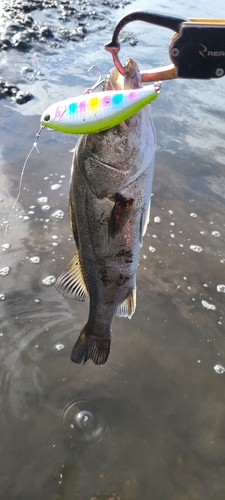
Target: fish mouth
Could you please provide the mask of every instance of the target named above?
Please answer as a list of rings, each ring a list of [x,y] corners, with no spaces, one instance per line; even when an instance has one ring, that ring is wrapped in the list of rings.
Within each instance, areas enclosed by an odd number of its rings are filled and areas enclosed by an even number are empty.
[[[141,76],[138,65],[133,59],[129,58],[126,62],[126,65],[124,66],[125,72],[125,78],[114,66],[110,71],[105,80],[101,91],[112,90],[121,90],[133,88],[139,88],[143,86],[141,82]]]
[[[121,75],[115,67],[111,69],[105,80],[103,84],[102,91],[115,90],[123,90],[124,88],[124,79],[123,75]]]

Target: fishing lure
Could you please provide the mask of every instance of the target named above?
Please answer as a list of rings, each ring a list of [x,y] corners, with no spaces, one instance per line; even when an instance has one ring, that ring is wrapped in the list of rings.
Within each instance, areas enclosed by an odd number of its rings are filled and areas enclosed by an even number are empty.
[[[41,117],[41,125],[50,128],[66,133],[77,134],[84,134],[97,132],[111,128],[117,125],[130,117],[146,105],[155,99],[161,90],[160,83],[155,83],[142,88],[119,91],[111,91],[97,92],[93,94],[86,94],[55,103],[45,110]]]

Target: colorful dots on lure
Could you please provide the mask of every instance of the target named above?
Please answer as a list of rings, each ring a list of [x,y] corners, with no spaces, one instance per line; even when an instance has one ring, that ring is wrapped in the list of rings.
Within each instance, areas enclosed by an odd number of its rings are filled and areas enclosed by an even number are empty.
[[[112,99],[113,104],[117,105],[121,103],[124,97],[122,93],[117,93],[119,94],[115,94]]]
[[[84,94],[75,98],[65,100],[52,105],[42,114],[41,121],[42,125],[67,133],[78,134],[93,133],[103,131],[118,125],[129,118],[155,99],[160,92],[160,84],[156,83],[151,85],[133,90],[112,91],[100,92],[93,94]]]
[[[101,99],[97,97],[92,97],[90,98],[88,103],[91,110],[93,110],[97,108],[100,104],[101,103]]]
[[[86,109],[86,101],[82,101],[80,102],[79,103],[79,112],[81,113],[85,113]]]
[[[110,97],[111,96],[107,95],[103,97],[102,98],[102,105],[105,106],[109,105],[110,103]]]
[[[132,92],[129,92],[128,97],[130,99],[135,99],[135,98],[137,94],[138,93],[134,91],[130,91]]]
[[[78,107],[78,104],[74,102],[75,103],[71,103],[68,108],[69,112],[70,113],[72,114],[76,112]]]

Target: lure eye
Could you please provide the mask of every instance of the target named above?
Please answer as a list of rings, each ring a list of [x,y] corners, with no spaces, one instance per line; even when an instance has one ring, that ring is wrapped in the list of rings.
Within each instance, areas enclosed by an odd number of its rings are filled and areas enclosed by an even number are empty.
[[[47,122],[50,120],[50,114],[46,114],[44,117],[44,121]]]

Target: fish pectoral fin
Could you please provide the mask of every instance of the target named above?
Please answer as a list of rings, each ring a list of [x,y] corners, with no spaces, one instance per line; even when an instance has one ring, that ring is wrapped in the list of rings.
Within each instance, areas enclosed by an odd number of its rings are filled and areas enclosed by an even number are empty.
[[[147,208],[143,214],[141,220],[140,237],[140,241],[142,247],[143,244],[143,238],[146,232],[148,224],[150,220],[150,213],[151,201],[151,197],[149,203],[149,204]]]
[[[136,308],[136,287],[135,287],[126,298],[120,306],[118,306],[117,310],[116,315],[120,317],[128,317],[130,320]]]
[[[64,295],[69,298],[73,298],[79,301],[85,301],[88,296],[88,292],[85,284],[83,276],[80,261],[79,254],[78,251],[69,264],[64,271],[57,280],[55,286],[58,292]]]
[[[75,217],[74,215],[71,196],[69,193],[68,207],[68,211],[70,226],[72,230],[74,238],[76,243],[77,249],[79,249],[79,243],[77,230]]]

